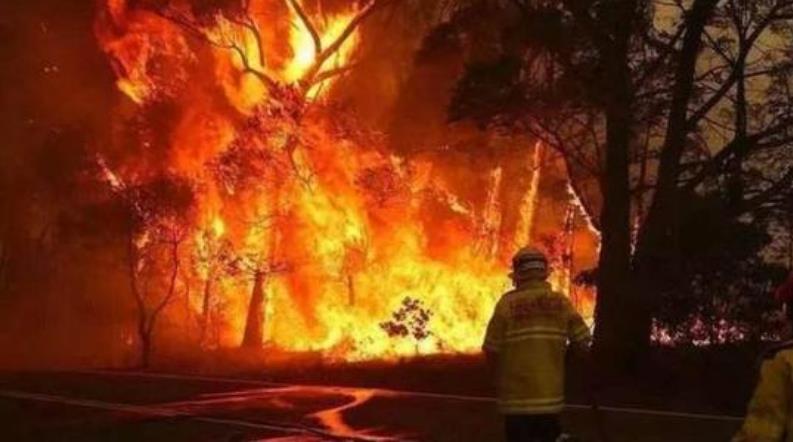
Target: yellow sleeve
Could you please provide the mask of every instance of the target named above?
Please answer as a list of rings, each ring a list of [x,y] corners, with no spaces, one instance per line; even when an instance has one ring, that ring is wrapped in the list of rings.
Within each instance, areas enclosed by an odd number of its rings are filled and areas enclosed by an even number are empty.
[[[567,332],[568,338],[571,342],[579,344],[588,344],[592,341],[592,336],[589,328],[579,313],[575,309],[572,304],[567,299],[567,305],[569,312],[567,327]]]
[[[499,352],[502,345],[506,328],[506,321],[499,307],[500,303],[495,306],[494,312],[487,326],[485,337],[482,347],[483,350],[487,352]]]
[[[791,404],[791,379],[790,367],[783,358],[778,356],[772,360],[766,361],[762,366],[760,379],[753,396],[749,404],[746,417],[742,428],[738,435],[732,440],[736,442],[774,442],[781,441],[785,433]]]

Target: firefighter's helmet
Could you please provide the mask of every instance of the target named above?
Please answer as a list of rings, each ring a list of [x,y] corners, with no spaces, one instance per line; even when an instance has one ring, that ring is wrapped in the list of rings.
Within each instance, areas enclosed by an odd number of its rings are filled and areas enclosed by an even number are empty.
[[[546,275],[548,271],[548,262],[546,256],[540,250],[530,247],[523,247],[514,256],[512,260],[512,273],[509,275],[513,278],[533,275]]]

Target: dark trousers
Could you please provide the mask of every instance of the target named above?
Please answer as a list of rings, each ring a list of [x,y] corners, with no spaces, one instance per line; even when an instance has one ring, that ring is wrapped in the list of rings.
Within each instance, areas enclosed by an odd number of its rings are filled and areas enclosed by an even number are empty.
[[[505,433],[507,442],[555,442],[557,438],[561,435],[561,428],[557,414],[544,414],[542,415],[505,415]]]

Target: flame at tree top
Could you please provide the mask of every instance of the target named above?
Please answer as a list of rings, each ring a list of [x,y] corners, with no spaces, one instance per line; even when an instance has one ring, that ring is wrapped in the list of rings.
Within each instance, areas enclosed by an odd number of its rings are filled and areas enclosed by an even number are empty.
[[[291,8],[292,15],[289,40],[293,53],[292,59],[287,65],[282,76],[286,82],[295,82],[300,80],[312,67],[318,58],[317,49],[305,22],[300,19]],[[340,38],[347,27],[356,15],[356,11],[331,16],[325,18],[318,38],[323,45],[327,45]],[[358,32],[349,36],[327,63],[330,69],[338,69],[347,65],[358,43]],[[316,97],[315,91],[311,96]],[[314,87],[320,88],[320,84]]]
[[[246,3],[240,11],[212,12],[209,18],[198,14],[179,0],[153,9],[133,8],[123,0],[107,0],[96,21],[97,38],[116,70],[118,88],[135,104],[135,111],[121,110],[114,120],[113,145],[130,153],[111,167],[101,160],[104,179],[112,184],[145,179],[160,169],[194,180],[199,214],[184,262],[192,262],[192,271],[182,276],[186,290],[192,310],[203,319],[200,326],[215,328],[204,344],[231,346],[244,342],[267,345],[287,351],[319,351],[328,356],[350,360],[441,352],[477,351],[495,301],[508,286],[506,263],[510,253],[532,238],[542,154],[539,144],[526,159],[530,180],[519,188],[508,187],[500,166],[485,174],[481,202],[462,199],[440,175],[431,161],[408,160],[388,153],[382,137],[358,128],[325,102],[339,77],[353,66],[361,37],[360,24],[378,8],[378,1],[346,11],[309,11],[297,0],[260,0]],[[417,300],[427,312],[427,334],[392,337],[381,326],[394,317],[406,299]],[[514,226],[506,224],[501,194],[519,191]],[[570,268],[557,272],[558,287],[568,287]],[[157,114],[162,106],[171,110],[167,118]]]

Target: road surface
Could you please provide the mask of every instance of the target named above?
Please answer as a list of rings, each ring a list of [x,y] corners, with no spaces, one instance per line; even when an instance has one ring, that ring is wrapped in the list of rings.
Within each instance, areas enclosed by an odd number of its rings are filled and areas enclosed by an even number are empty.
[[[501,432],[499,421],[491,398],[386,390],[284,384],[235,379],[149,373],[95,371],[79,372],[0,373],[0,441],[147,441],[190,442],[213,441],[318,441],[351,440],[499,441]],[[573,405],[566,410],[564,417],[566,427],[583,441],[601,441],[599,427],[610,442],[706,442],[727,441],[740,425],[739,419],[728,416],[701,415],[637,409],[603,409],[597,415],[587,407]]]

